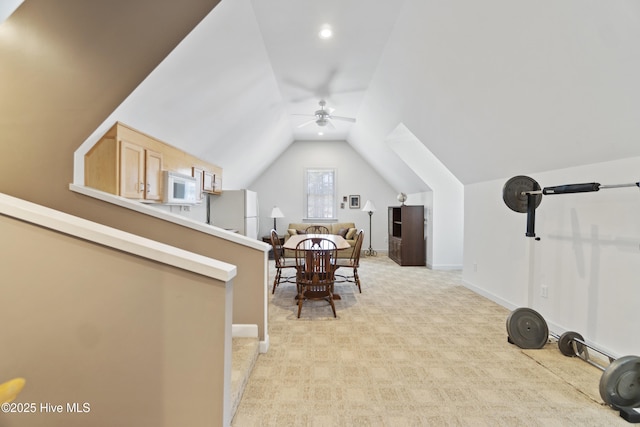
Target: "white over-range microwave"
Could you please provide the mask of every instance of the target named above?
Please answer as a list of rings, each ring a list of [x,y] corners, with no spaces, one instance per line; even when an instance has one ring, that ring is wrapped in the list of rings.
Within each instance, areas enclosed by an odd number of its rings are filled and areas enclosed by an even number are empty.
[[[184,205],[196,203],[196,199],[197,183],[196,178],[186,175],[170,171],[164,171],[164,197],[163,202],[167,204],[180,204]]]

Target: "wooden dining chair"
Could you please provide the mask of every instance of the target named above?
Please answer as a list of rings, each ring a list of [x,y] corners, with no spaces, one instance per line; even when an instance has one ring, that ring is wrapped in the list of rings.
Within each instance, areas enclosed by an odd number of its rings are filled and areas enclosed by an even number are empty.
[[[311,225],[305,229],[305,234],[331,234],[329,230],[326,226],[316,225]]]
[[[361,294],[361,288],[360,279],[358,273],[359,263],[362,245],[364,240],[364,232],[361,228],[356,234],[355,241],[352,253],[349,259],[343,258],[337,259],[335,263],[337,268],[343,267],[353,269],[350,275],[336,275],[337,281],[344,282],[351,282],[356,284]]]
[[[274,262],[275,260],[276,274],[273,286],[272,294],[274,293],[277,286],[282,282],[291,283],[295,280],[295,276],[285,277],[283,281],[282,274],[283,270],[291,269],[292,270],[296,268],[295,260],[290,258],[288,259],[283,256],[283,249],[280,245],[280,239],[275,229],[271,229],[271,243],[273,250]]]
[[[328,239],[317,237],[305,239],[298,243],[295,252],[295,256],[297,272],[296,279],[298,290],[298,318],[300,317],[301,311],[305,300],[327,300],[331,306],[334,317],[337,317],[333,297],[333,290],[335,278],[335,265],[333,261],[337,258],[337,249],[335,243]]]

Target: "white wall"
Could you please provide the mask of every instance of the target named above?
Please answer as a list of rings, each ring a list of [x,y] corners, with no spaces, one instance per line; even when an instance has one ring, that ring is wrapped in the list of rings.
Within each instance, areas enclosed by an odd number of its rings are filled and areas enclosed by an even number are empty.
[[[206,200],[204,200],[199,204],[191,206],[165,205],[167,204],[150,204],[151,207],[175,214],[188,218],[192,219],[196,221],[206,223],[207,219],[207,211]]]
[[[0,24],[6,19],[22,4],[23,0],[3,0],[0,4]]]
[[[280,208],[286,218],[277,219],[277,229],[280,234],[284,234],[288,224],[302,222],[304,215],[304,168],[316,167],[335,168],[337,176],[338,218],[340,222],[354,222],[358,228],[363,228],[366,234],[363,248],[367,248],[372,237],[372,246],[376,251],[388,251],[387,226],[387,206],[399,204],[396,193],[384,179],[377,173],[344,141],[299,141],[291,144],[289,148],[262,174],[248,188],[257,192],[260,203],[260,236],[268,235],[274,220],[268,217],[274,204]],[[339,205],[343,196],[361,195],[361,208],[368,199],[374,202],[377,210],[372,217],[373,236],[369,235],[369,215],[359,209],[350,209],[347,202],[342,210]]]
[[[425,145],[401,122],[386,138],[386,143],[431,190],[431,230],[428,255],[428,266],[434,269],[462,269],[463,246],[464,202],[464,187],[460,182]]]
[[[510,308],[525,306],[535,309],[544,317],[553,332],[577,331],[598,347],[618,356],[640,353],[640,339],[637,331],[640,296],[640,193],[638,188],[604,189],[598,192],[544,196],[541,204],[536,211],[536,234],[540,241],[525,237],[527,215],[510,211],[502,201],[502,187],[509,177],[499,180],[465,186],[465,239],[463,280],[469,287]],[[638,182],[639,177],[640,157],[626,159],[530,175],[543,187],[584,182],[598,182],[603,185]],[[539,291],[543,285],[548,288],[548,298],[542,298]]]

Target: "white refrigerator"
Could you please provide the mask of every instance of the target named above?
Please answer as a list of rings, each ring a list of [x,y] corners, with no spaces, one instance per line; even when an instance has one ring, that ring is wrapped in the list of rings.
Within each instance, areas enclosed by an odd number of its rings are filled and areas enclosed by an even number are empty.
[[[209,224],[222,228],[235,231],[248,237],[258,239],[259,221],[259,210],[257,193],[253,191],[242,189],[244,190],[225,190],[219,195],[209,195]]]

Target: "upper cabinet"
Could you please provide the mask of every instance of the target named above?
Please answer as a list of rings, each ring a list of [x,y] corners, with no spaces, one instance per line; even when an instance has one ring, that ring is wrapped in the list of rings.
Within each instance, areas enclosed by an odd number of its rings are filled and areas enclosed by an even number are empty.
[[[204,171],[203,191],[210,193],[217,194],[221,194],[221,180],[220,176],[215,173]]]
[[[150,150],[145,150],[145,194],[144,199],[151,200],[161,201],[163,196],[163,190],[162,163],[163,157],[161,153]]]
[[[119,174],[120,190],[119,195],[133,199],[143,199],[153,201],[162,201],[162,153],[157,152],[145,149],[143,147],[121,140],[119,143]]]
[[[166,170],[195,176],[201,184],[201,192],[221,193],[220,186],[222,171],[220,167],[203,161],[185,152],[118,122],[99,140],[85,156],[85,185],[100,190],[127,198],[152,202],[162,202],[163,192],[162,170]],[[202,200],[202,195],[198,194],[198,200]]]

